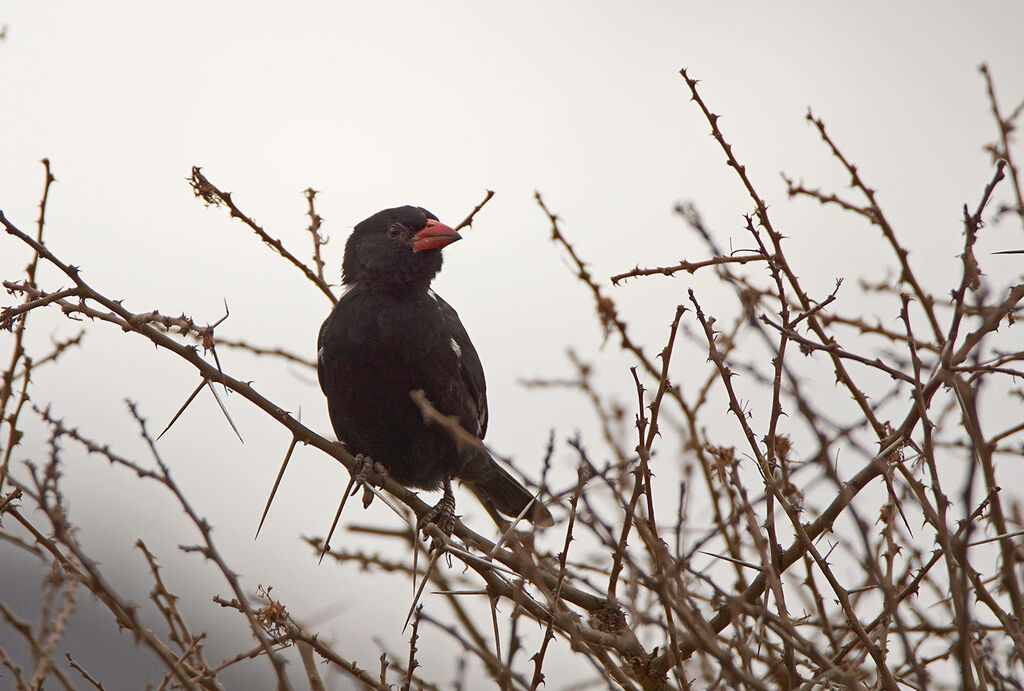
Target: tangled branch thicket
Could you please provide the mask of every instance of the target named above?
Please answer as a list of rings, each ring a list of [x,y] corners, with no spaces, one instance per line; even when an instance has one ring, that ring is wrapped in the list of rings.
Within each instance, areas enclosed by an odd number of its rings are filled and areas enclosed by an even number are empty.
[[[1024,415],[1005,412],[1024,409],[1022,340],[1016,333],[1024,284],[993,285],[976,244],[986,222],[1015,223],[1024,216],[1010,136],[1023,107],[1002,116],[988,71],[982,69],[998,130],[991,176],[963,206],[961,268],[942,293],[930,291],[871,187],[816,116],[806,116],[851,183],[841,195],[785,178],[790,198],[813,200],[864,220],[888,242],[898,281],[859,287],[886,305],[892,320],[883,323],[849,311],[841,287],[820,296],[803,285],[780,226],[686,70],[681,74],[751,202],[745,223],[752,249],[727,255],[692,204],[677,211],[708,248],[704,258],[597,278],[538,193],[553,239],[593,297],[599,323],[631,361],[636,397],[630,408],[599,389],[586,358],[571,352],[572,378],[528,385],[576,389],[589,401],[602,427],[601,460],[579,437],[568,442],[577,466],[576,480],[558,489],[545,477],[539,488],[559,522],[541,537],[501,524],[494,541],[458,522],[451,539],[434,533],[438,552],[420,559],[413,519],[429,508],[414,494],[386,479],[381,493],[409,524],[375,526],[376,538],[404,545],[396,561],[345,549],[326,552],[339,568],[373,568],[408,573],[441,592],[411,613],[408,655],[383,652],[379,660],[356,660],[295,621],[269,590],[242,583],[217,548],[208,525],[173,479],[145,420],[131,407],[150,459],[127,458],[105,441],[87,437],[31,397],[33,372],[56,366],[78,338],[56,344],[51,353],[27,352],[24,336],[35,312],[56,308],[88,329],[114,327],[194,366],[202,388],[226,387],[262,410],[297,443],[312,445],[354,472],[356,459],[249,386],[253,373],[223,371],[215,348],[237,347],[268,356],[260,362],[292,366],[307,361],[299,355],[225,338],[185,316],[130,312],[118,298],[95,290],[69,260],[48,250],[43,231],[51,181],[49,165],[34,235],[0,212],[9,252],[28,247],[32,258],[25,274],[2,282],[18,303],[0,312],[0,326],[14,336],[0,391],[0,506],[2,549],[27,552],[45,569],[43,611],[31,614],[0,600],[0,664],[18,689],[103,685],[61,642],[83,588],[111,612],[111,625],[130,630],[166,669],[161,687],[223,688],[219,674],[244,660],[263,659],[278,688],[292,688],[284,651],[296,648],[311,689],[323,688],[324,664],[366,688],[439,688],[448,681],[420,678],[417,648],[425,636],[451,637],[503,689],[537,689],[551,665],[576,665],[581,688],[909,688],[1020,689],[1024,684],[1024,519],[1014,473],[1024,459]],[[243,616],[255,638],[251,647],[220,660],[210,660],[145,543],[137,543],[152,574],[154,614],[123,597],[79,542],[60,479],[61,444],[80,447],[167,489],[201,538],[194,550],[217,565],[228,591],[214,599]],[[691,289],[665,322],[672,322],[662,344],[639,343],[613,297],[626,281],[660,281],[680,273],[712,275],[740,306],[732,317],[715,316],[700,290]],[[207,204],[225,208],[333,301],[320,252],[323,242],[313,189],[306,190],[314,256],[307,264],[261,227],[197,168],[192,189]],[[845,419],[807,383],[824,368],[856,409],[856,420]],[[49,428],[49,448],[19,447],[27,419],[39,419]],[[673,354],[683,339],[707,351],[706,371],[690,360],[684,373]],[[728,425],[710,424],[709,408],[723,401],[731,414]],[[59,272],[52,287],[36,280],[41,263]],[[489,628],[479,626],[481,603],[489,603]],[[680,483],[653,480],[676,467]],[[677,451],[667,442],[677,431],[684,442]],[[547,465],[558,455],[553,435]]]

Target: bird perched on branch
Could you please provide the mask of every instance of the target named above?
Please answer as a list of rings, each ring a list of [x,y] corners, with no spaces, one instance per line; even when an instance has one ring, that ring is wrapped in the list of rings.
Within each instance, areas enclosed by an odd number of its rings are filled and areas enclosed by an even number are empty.
[[[406,487],[432,490],[443,488],[446,496],[437,506],[454,505],[450,480],[458,479],[471,488],[486,506],[514,518],[534,502],[533,495],[493,460],[483,447],[457,443],[451,431],[440,424],[427,422],[410,394],[419,389],[438,412],[455,419],[463,429],[479,439],[485,435],[488,419],[485,378],[479,357],[455,310],[429,288],[442,265],[441,249],[460,239],[460,235],[423,208],[404,206],[381,211],[356,225],[345,247],[341,279],[347,290],[320,329],[318,343],[318,375],[336,435],[353,453],[363,454],[382,466],[392,478]],[[552,524],[551,514],[537,501],[524,516],[540,526]]]

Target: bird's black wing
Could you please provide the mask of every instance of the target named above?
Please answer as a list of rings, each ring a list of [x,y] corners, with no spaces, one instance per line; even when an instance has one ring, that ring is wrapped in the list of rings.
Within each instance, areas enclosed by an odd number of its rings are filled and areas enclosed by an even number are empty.
[[[467,430],[480,438],[484,438],[488,423],[488,412],[486,394],[486,384],[482,364],[466,330],[454,309],[435,293],[435,297],[443,320],[446,331],[452,340],[453,348],[456,352],[460,373],[469,396],[469,404],[473,408],[475,428],[467,426]]]
[[[340,335],[337,327],[333,324],[339,312],[336,306],[323,323],[318,333],[317,346],[317,367],[318,379],[322,392],[329,397],[330,393],[328,389],[330,376],[328,369],[328,362],[336,345],[332,343],[332,339],[337,339]],[[341,296],[339,304],[349,298],[354,291],[350,291]]]
[[[317,374],[321,390],[327,398],[332,424],[339,439],[346,442],[354,441],[354,434],[361,426],[360,415],[363,406],[352,402],[351,392],[360,390],[367,385],[362,368],[353,366],[347,361],[351,356],[351,345],[353,341],[365,336],[366,313],[373,311],[365,306],[365,296],[358,285],[347,290],[319,329],[317,343]]]
[[[321,326],[318,334],[317,347],[317,371],[319,384],[323,393],[327,395],[327,388],[325,380],[326,373],[325,370],[325,356],[328,338],[325,334],[327,330],[330,317]]]

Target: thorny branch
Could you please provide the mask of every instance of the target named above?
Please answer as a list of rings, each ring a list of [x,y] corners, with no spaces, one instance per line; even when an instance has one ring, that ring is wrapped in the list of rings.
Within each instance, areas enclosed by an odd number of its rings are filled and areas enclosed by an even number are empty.
[[[545,396],[564,389],[581,393],[600,426],[599,448],[574,435],[565,448],[578,472],[571,480],[558,470],[566,460],[552,432],[539,493],[561,500],[561,522],[545,534],[505,525],[494,541],[458,522],[432,569],[415,562],[416,519],[429,507],[413,493],[386,478],[366,491],[389,502],[400,521],[351,529],[397,549],[398,556],[346,547],[325,552],[340,569],[372,569],[431,584],[413,620],[407,650],[359,661],[295,620],[268,586],[252,597],[214,544],[209,526],[176,483],[135,407],[131,408],[152,463],[128,458],[57,418],[52,408],[36,407],[50,443],[23,471],[10,463],[29,423],[34,372],[57,365],[85,331],[38,354],[26,350],[25,326],[47,310],[90,329],[108,323],[191,365],[199,388],[220,384],[279,424],[286,453],[274,492],[299,442],[317,448],[354,473],[357,463],[344,447],[315,433],[216,360],[216,344],[261,354],[260,364],[316,366],[302,355],[214,332],[225,328],[151,310],[137,312],[84,280],[77,268],[54,254],[42,236],[52,176],[48,161],[36,233],[26,233],[0,212],[6,234],[33,255],[25,274],[2,281],[17,303],[0,310],[0,328],[14,334],[12,353],[0,379],[0,547],[28,553],[49,571],[39,626],[0,599],[0,620],[30,652],[23,660],[0,634],[0,666],[19,688],[35,688],[45,680],[70,689],[77,676],[99,689],[104,679],[59,648],[84,588],[166,668],[165,687],[222,689],[219,673],[250,660],[266,660],[277,687],[291,687],[283,662],[294,646],[309,688],[322,688],[321,671],[331,668],[364,688],[441,688],[423,654],[427,636],[442,636],[502,689],[537,689],[566,664],[597,686],[627,688],[929,688],[940,683],[967,689],[1024,687],[1024,585],[1021,581],[1024,513],[1010,463],[1024,458],[1024,424],[999,414],[1023,401],[1020,340],[1013,331],[1024,309],[1024,285],[992,280],[977,246],[986,220],[1008,185],[1018,213],[1023,206],[1011,135],[1022,108],[1004,116],[986,66],[981,69],[999,134],[992,177],[963,212],[959,272],[937,293],[910,260],[909,232],[888,219],[867,181],[819,117],[807,114],[822,142],[849,177],[855,199],[785,178],[790,198],[817,200],[825,213],[853,213],[879,228],[890,249],[893,281],[839,276],[831,294],[808,291],[770,208],[687,71],[682,76],[753,208],[741,212],[754,249],[735,256],[725,253],[694,205],[680,205],[679,213],[707,248],[707,256],[598,278],[540,193],[535,196],[558,246],[591,299],[606,339],[613,334],[632,371],[629,405],[598,387],[591,355],[571,351],[572,378],[529,383]],[[256,641],[214,662],[206,633],[196,632],[161,572],[159,556],[138,542],[154,585],[149,609],[134,604],[117,590],[78,538],[59,469],[65,442],[169,491],[202,540],[184,550],[212,561],[231,594],[214,602],[241,615]],[[689,286],[687,308],[675,305],[666,342],[642,342],[614,292],[683,273],[706,282]],[[190,183],[206,204],[223,205],[334,303],[320,250],[326,241],[312,188],[306,189],[312,264],[299,260],[195,168]],[[421,411],[470,446],[481,443],[420,397]],[[37,280],[40,263],[58,271],[58,286]],[[494,193],[489,192],[456,228],[468,227]],[[733,304],[707,292],[708,279],[724,287]],[[842,403],[820,393],[826,380],[844,395]],[[324,539],[307,538],[314,554],[324,554]]]

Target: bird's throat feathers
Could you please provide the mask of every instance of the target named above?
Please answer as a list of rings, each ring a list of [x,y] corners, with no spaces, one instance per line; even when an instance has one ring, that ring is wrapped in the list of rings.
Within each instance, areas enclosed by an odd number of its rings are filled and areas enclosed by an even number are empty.
[[[410,292],[428,291],[431,282],[441,268],[443,261],[441,252],[436,250],[411,254],[407,261],[395,262],[367,262],[349,261],[347,249],[346,260],[343,265],[342,282],[346,286],[363,285],[372,290],[380,290],[398,295]]]

